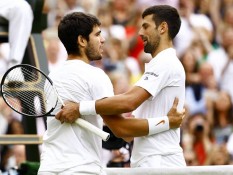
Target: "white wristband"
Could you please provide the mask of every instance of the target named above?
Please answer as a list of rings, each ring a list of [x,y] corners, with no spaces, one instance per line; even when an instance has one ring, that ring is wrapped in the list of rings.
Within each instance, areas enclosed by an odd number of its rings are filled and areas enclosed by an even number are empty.
[[[150,118],[146,119],[148,120],[149,130],[149,134],[147,135],[152,135],[154,134],[161,133],[161,132],[169,130],[170,126],[169,128],[169,120],[167,116],[163,116],[163,117],[154,118]]]
[[[96,114],[95,104],[95,100],[91,101],[81,101],[79,107],[79,111],[81,115],[96,115],[97,113]]]

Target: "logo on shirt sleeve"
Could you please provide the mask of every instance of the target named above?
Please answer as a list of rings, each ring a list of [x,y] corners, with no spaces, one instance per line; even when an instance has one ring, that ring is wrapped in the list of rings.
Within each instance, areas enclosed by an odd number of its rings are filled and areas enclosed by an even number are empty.
[[[151,76],[151,75],[155,77],[158,77],[159,75],[152,72],[146,72],[144,73],[145,77],[144,80],[149,80],[149,76]]]
[[[145,75],[151,75],[157,77],[160,75],[153,73],[155,72],[145,72]]]

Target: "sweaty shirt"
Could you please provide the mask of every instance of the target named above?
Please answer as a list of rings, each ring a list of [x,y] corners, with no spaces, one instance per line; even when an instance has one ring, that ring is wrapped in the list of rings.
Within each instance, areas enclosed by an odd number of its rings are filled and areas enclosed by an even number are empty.
[[[143,88],[148,91],[152,96],[147,100],[134,111],[133,114],[135,117],[146,118],[151,118],[161,116],[166,116],[172,106],[175,97],[179,98],[178,110],[182,110],[184,105],[185,97],[185,74],[184,69],[180,61],[176,56],[176,52],[173,48],[169,48],[163,51],[162,51],[148,63],[145,66],[145,71],[143,75],[139,81],[135,85]],[[131,167],[137,167],[141,162],[145,161],[148,156],[155,155],[166,155],[178,153],[182,152],[182,149],[179,144],[180,142],[180,129],[170,129],[170,130],[157,134],[149,136],[139,137],[135,137],[134,142],[131,159]]]
[[[74,123],[75,124],[62,123],[53,117],[47,117],[47,129],[43,137],[43,142],[39,172],[62,172],[69,169],[75,170],[75,172],[86,173],[96,173],[101,171],[101,158],[102,142],[101,138]],[[62,66],[49,74],[49,76],[52,80],[57,90],[63,101],[67,101],[68,100],[78,102],[86,100],[95,100],[114,95],[111,82],[109,78],[101,68],[94,67],[79,60],[70,60],[65,62]],[[98,115],[94,116],[82,116],[82,118],[98,127],[102,129],[103,125],[103,119]],[[54,112],[55,113],[59,112],[61,105],[59,102]]]

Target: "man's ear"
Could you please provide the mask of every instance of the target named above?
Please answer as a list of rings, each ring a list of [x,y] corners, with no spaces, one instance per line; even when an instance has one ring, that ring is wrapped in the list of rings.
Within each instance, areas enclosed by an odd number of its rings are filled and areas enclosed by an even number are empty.
[[[87,42],[85,38],[81,35],[79,35],[77,39],[78,46],[79,44],[81,47],[85,47]]]
[[[167,30],[168,32],[168,26],[166,22],[162,22],[159,26],[159,30],[160,34],[164,34]]]

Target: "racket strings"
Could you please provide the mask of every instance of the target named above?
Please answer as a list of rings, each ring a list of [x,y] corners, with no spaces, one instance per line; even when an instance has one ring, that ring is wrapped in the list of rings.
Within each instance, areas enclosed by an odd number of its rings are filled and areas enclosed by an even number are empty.
[[[16,68],[9,72],[5,79],[5,83],[3,85],[4,96],[10,106],[15,109],[15,110],[24,114],[31,115],[38,115],[38,116],[46,114],[49,109],[46,109],[46,105],[42,105],[46,103],[46,95],[48,96],[52,93],[53,89],[52,84],[48,82],[46,77],[41,73],[37,70],[30,67],[16,67]]]

